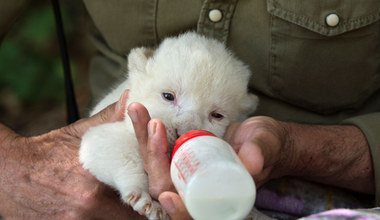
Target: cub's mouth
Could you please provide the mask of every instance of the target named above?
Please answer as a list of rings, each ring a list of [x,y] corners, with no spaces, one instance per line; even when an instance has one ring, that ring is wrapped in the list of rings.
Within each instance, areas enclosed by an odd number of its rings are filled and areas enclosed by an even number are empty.
[[[180,135],[178,133],[178,129],[174,128],[169,128],[167,127],[166,129],[168,145],[168,153],[170,156],[173,148],[173,146],[175,142],[178,138]]]
[[[176,139],[177,139],[181,136],[178,132],[178,129],[175,129]]]

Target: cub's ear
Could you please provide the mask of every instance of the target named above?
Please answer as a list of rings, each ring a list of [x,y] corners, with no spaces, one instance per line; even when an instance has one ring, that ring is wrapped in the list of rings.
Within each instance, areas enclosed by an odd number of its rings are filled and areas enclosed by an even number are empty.
[[[140,72],[145,72],[145,67],[147,63],[148,58],[154,55],[154,50],[149,48],[147,48],[141,47],[139,48],[132,49],[128,56],[128,69],[131,70],[136,70]]]
[[[249,93],[248,93],[245,98],[243,102],[242,103],[242,107],[241,105],[243,112],[247,115],[252,114],[256,109],[258,105],[259,99],[256,95]]]

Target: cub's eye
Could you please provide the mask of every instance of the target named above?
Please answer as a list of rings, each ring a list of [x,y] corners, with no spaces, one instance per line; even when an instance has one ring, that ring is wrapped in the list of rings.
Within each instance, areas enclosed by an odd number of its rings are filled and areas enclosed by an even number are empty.
[[[162,97],[167,100],[170,101],[174,101],[175,99],[175,95],[174,95],[170,93],[164,92],[163,94],[162,92]]]
[[[224,116],[223,115],[216,112],[212,112],[211,114],[210,112],[210,115],[213,119],[220,120],[224,118]]]

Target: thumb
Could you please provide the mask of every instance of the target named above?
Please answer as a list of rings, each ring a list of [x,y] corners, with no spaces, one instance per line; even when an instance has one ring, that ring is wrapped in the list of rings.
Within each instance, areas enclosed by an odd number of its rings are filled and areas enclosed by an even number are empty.
[[[161,193],[158,199],[160,203],[165,210],[173,220],[190,220],[192,219],[179,195],[173,192],[166,191],[166,192]]]
[[[78,121],[63,128],[66,132],[73,136],[80,137],[91,127],[95,126],[100,124],[113,122],[120,121],[124,119],[124,114],[128,97],[128,94],[129,90],[125,90],[118,101],[110,105],[101,111],[94,115],[88,118],[85,118]]]
[[[251,141],[247,141],[242,145],[238,152],[238,155],[240,159],[246,168],[249,173],[253,176],[257,175],[261,173],[264,167],[264,158],[263,153],[260,147],[255,143]]]

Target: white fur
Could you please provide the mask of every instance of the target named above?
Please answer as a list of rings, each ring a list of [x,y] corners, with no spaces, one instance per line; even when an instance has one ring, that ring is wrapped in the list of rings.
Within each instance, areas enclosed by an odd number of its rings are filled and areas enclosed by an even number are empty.
[[[258,101],[257,97],[247,92],[247,85],[251,71],[228,51],[222,43],[191,32],[175,37],[165,39],[156,50],[144,48],[133,49],[128,56],[128,79],[124,81],[98,104],[91,113],[91,116],[110,104],[117,101],[125,89],[130,89],[127,105],[133,102],[142,103],[148,110],[152,118],[160,118],[167,128],[169,146],[172,145],[177,137],[189,130],[200,129],[211,131],[219,137],[223,136],[226,128],[230,123],[254,111]],[[157,219],[161,211],[164,218],[169,218],[161,209],[159,203],[151,199],[148,188],[148,181],[138,149],[138,145],[130,119],[127,114],[124,121],[100,125],[89,129],[83,136],[79,154],[80,160],[87,169],[101,181],[117,189],[120,193],[122,200],[132,206],[135,210],[151,219]],[[162,93],[172,93],[175,97],[175,101],[169,101],[163,97]],[[218,113],[225,116],[221,119],[212,117],[211,113]],[[150,209],[146,210],[147,205]]]

